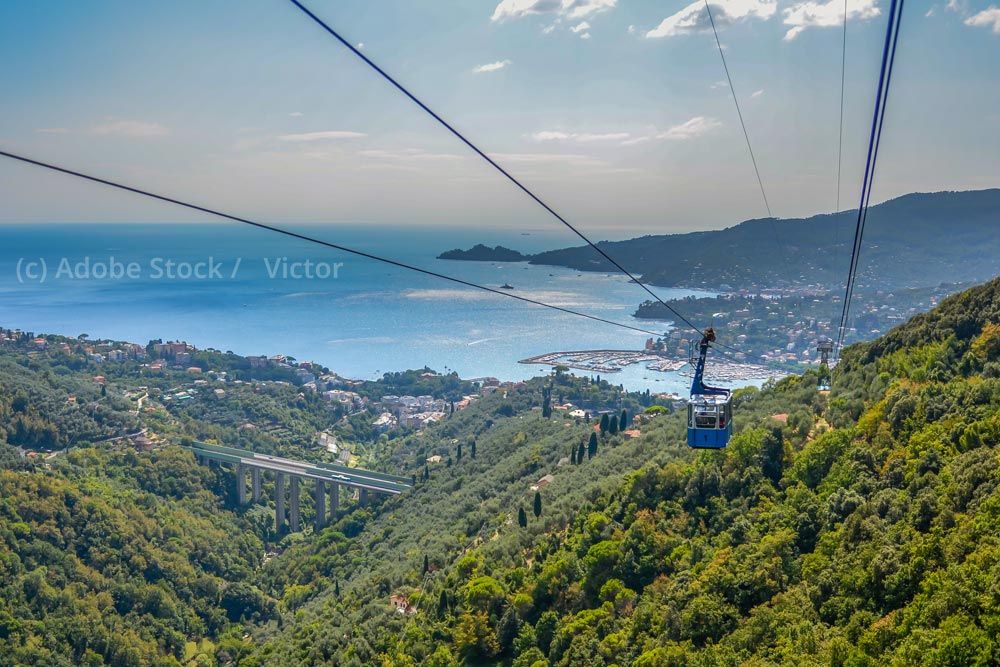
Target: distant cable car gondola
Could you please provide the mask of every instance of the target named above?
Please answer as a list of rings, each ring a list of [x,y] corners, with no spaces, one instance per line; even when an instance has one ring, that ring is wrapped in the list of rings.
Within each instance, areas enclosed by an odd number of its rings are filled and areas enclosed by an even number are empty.
[[[695,373],[688,406],[688,445],[692,448],[720,449],[726,447],[732,436],[732,398],[730,389],[713,387],[705,385],[703,380],[707,351],[716,338],[713,328],[708,327],[699,345],[699,356],[695,364]]]
[[[821,338],[817,344],[817,350],[821,356],[819,386],[819,390],[830,390],[830,381],[829,356],[833,351],[833,341],[826,338]]]

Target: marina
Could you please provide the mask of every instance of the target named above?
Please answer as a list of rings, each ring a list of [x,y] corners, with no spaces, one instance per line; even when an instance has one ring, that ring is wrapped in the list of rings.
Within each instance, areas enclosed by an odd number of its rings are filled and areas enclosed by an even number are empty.
[[[688,359],[673,358],[646,351],[618,350],[584,350],[552,352],[527,358],[519,361],[520,364],[537,364],[555,367],[562,366],[570,369],[609,374],[617,373],[625,368],[634,364],[644,363],[647,370],[666,373],[676,372],[685,377],[693,377],[693,369],[681,370],[690,364]],[[723,360],[716,360],[711,363],[709,374],[714,381],[727,383],[757,380],[765,380],[772,377],[784,377],[784,373],[761,365],[740,363]]]
[[[706,374],[711,381],[725,383],[764,380],[771,378],[778,379],[786,377],[788,373],[760,365],[717,360],[712,362]],[[679,373],[682,377],[694,377],[694,372],[690,368]]]

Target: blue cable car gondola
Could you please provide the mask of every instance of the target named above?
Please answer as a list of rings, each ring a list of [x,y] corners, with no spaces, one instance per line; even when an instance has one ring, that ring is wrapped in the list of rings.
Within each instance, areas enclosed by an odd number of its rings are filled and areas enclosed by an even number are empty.
[[[720,449],[727,446],[732,436],[732,397],[729,389],[706,386],[703,380],[707,352],[711,343],[717,340],[714,331],[710,326],[706,331],[699,345],[699,356],[697,360],[688,408],[688,445],[692,448]]]

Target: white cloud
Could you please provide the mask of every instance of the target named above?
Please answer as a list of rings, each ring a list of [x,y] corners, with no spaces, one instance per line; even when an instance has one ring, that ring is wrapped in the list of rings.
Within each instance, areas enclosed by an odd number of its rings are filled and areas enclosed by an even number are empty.
[[[591,38],[591,34],[588,32],[581,34],[580,37],[581,39],[586,40],[590,39]]]
[[[587,30],[591,27],[590,23],[586,21],[583,21],[578,24],[570,28],[571,32],[575,33],[579,33]]]
[[[563,4],[567,11],[569,18],[575,19],[580,18],[612,9],[617,6],[617,0],[563,0]]]
[[[630,137],[629,132],[601,133],[569,133],[558,131],[539,131],[530,135],[531,139],[538,142],[555,141],[575,141],[585,143],[589,142],[612,141],[619,141]]]
[[[615,8],[618,0],[501,0],[495,9],[491,17],[491,21],[503,21],[509,19],[517,19],[532,15],[549,14],[568,17],[570,19],[580,19]]]
[[[1000,8],[995,6],[991,6],[986,9],[979,12],[964,20],[965,25],[973,27],[992,27],[993,34],[1000,34]]]
[[[289,115],[290,117],[297,118],[303,117],[304,114],[301,112],[296,112],[298,111],[294,112],[291,112]]]
[[[563,163],[576,166],[605,166],[607,163],[587,155],[577,154],[543,153],[500,153],[491,155],[491,157],[501,163]]]
[[[683,123],[671,127],[666,130],[629,138],[621,142],[622,146],[627,146],[640,144],[655,140],[684,141],[695,139],[705,135],[722,126],[717,119],[701,116],[696,116]]]
[[[472,71],[475,73],[480,73],[496,71],[503,69],[512,64],[512,61],[508,59],[494,62],[474,67]]]
[[[97,125],[90,128],[90,133],[100,135],[106,135],[136,137],[145,137],[162,136],[168,134],[168,129],[163,125],[155,122],[115,119],[102,124]]]
[[[350,131],[320,131],[309,133],[281,135],[277,137],[278,140],[288,142],[307,142],[329,140],[364,138],[368,135],[365,133]]]
[[[365,48],[365,44],[363,42],[359,42],[356,46],[356,47],[358,50],[362,50]]]
[[[964,17],[963,23],[967,26],[974,27],[986,27],[991,29],[994,34],[1000,34],[1000,9],[995,5],[991,5],[987,8],[972,14],[969,8],[967,0],[948,0],[945,6],[947,10],[958,13]]]
[[[763,96],[765,92],[763,89],[760,89],[755,91],[750,95],[750,99],[755,99],[759,98]]]
[[[756,18],[766,20],[775,15],[777,8],[777,0],[715,0],[711,2],[714,21],[718,27]],[[645,33],[646,38],[661,38],[693,33],[708,29],[711,25],[705,7],[704,0],[697,0],[676,13],[666,18],[655,28]]]
[[[545,27],[541,31],[543,35],[547,35],[552,33],[556,28],[556,24],[552,24]]]
[[[722,88],[728,89],[729,85],[727,81],[721,80],[710,85],[710,89],[724,89]]]
[[[630,24],[627,29],[627,33],[631,35],[635,34],[639,31],[638,30],[635,25]]]
[[[58,127],[53,127],[51,128],[38,128],[34,131],[37,133],[48,134],[67,134],[71,132],[68,128]]]
[[[709,118],[702,116],[696,116],[681,124],[674,126],[663,132],[656,135],[656,139],[662,139],[680,141],[684,141],[700,137],[711,132],[721,126],[720,122],[713,118]]]
[[[391,150],[375,149],[358,151],[357,155],[370,158],[391,160],[408,161],[455,161],[464,159],[462,155],[446,153],[432,153],[413,148],[404,148],[406,149]]]
[[[532,134],[531,138],[536,141],[547,141],[568,140],[573,136],[572,134],[558,131],[540,131]]]
[[[825,2],[819,2],[811,0],[804,2],[799,2],[783,10],[784,17],[782,22],[787,26],[791,26],[784,36],[785,41],[792,41],[808,27],[838,27],[843,25],[844,15],[844,3],[839,0],[829,0]],[[879,16],[881,11],[876,4],[877,0],[848,0],[847,7],[847,20],[861,19],[866,20]]]

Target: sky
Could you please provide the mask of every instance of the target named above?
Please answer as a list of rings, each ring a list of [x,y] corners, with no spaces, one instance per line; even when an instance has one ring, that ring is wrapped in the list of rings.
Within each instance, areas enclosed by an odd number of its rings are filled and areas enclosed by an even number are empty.
[[[0,9],[0,148],[266,222],[490,226],[535,229],[555,224],[540,208],[286,0],[174,0],[170,2],[4,0]],[[611,0],[304,0],[305,4],[588,235],[600,239],[725,227],[767,214],[703,2]],[[836,210],[843,1],[710,0],[772,212],[779,217],[806,216]],[[906,6],[872,201],[914,192],[1000,187],[1000,7],[991,1],[910,2]],[[197,222],[207,217],[0,159],[0,224],[59,222]],[[848,0],[841,210],[857,206],[889,0]]]

